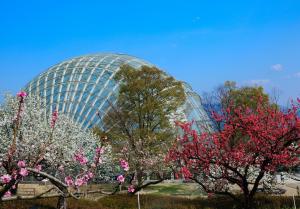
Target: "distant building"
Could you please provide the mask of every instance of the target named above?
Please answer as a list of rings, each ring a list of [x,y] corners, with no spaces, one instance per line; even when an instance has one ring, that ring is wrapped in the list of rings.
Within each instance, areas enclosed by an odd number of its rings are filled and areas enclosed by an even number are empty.
[[[110,108],[110,102],[116,101],[118,92],[118,85],[113,78],[122,65],[127,64],[137,69],[144,65],[150,66],[154,65],[135,57],[122,54],[102,53],[77,57],[61,62],[51,67],[39,75],[25,86],[27,93],[41,97],[44,104],[47,108],[47,111],[50,115],[55,109],[69,116],[76,122],[80,124],[82,128],[86,130],[95,126],[103,127],[102,119]],[[186,104],[177,111],[183,114],[185,120],[190,121],[194,121],[194,127],[200,130],[202,126],[208,126],[210,120],[202,106],[200,96],[194,92],[192,88],[184,82],[184,86],[187,97]],[[98,112],[100,117],[96,116]]]

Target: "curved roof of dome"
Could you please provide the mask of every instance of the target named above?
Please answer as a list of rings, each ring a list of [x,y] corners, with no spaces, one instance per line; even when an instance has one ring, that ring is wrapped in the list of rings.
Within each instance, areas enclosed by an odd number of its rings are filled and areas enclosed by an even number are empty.
[[[96,125],[102,126],[102,119],[109,108],[111,102],[116,101],[118,89],[118,84],[113,79],[115,73],[119,70],[122,65],[127,64],[137,69],[144,65],[150,66],[154,65],[141,59],[124,54],[106,53],[95,54],[76,57],[59,63],[51,67],[39,75],[25,86],[25,90],[30,94],[39,95],[46,105],[48,113],[52,113],[55,109],[68,115],[76,122],[81,124],[84,129],[92,127]],[[194,95],[190,86],[186,87],[187,99],[183,112],[186,116],[187,120],[203,121],[201,120],[209,121],[207,115],[203,109],[200,100]],[[97,117],[99,112],[102,117]]]

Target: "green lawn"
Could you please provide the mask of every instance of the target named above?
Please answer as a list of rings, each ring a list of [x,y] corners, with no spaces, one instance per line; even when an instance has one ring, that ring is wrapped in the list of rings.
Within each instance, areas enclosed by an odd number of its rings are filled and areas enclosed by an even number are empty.
[[[212,198],[208,198],[200,192],[197,184],[187,183],[165,183],[163,184],[152,185],[142,191],[140,195],[141,209],[238,209],[238,205],[229,198],[222,196],[216,196]],[[95,194],[88,196],[89,200],[85,199],[78,200],[68,199],[69,209],[137,209],[137,195],[128,195],[124,190],[124,193],[110,196],[106,196]],[[48,198],[48,199],[20,201],[7,202],[0,204],[0,209],[30,209],[34,206],[38,206],[33,209],[55,209],[57,199],[53,198]],[[256,200],[256,205],[255,209],[293,209],[293,204],[292,197],[284,197],[276,196],[272,197],[268,196],[258,196]],[[110,185],[91,185],[88,189],[96,189],[100,187],[102,188],[112,186]],[[299,209],[300,207],[300,198],[296,196],[296,203]]]
[[[185,197],[198,197],[202,195],[204,195],[204,193],[200,190],[198,185],[193,183],[166,183],[162,184],[152,185],[143,190],[142,193],[161,195],[184,196]]]
[[[237,205],[230,199],[223,197],[217,197],[208,199],[206,198],[199,198],[191,199],[175,196],[147,195],[141,195],[141,209],[238,209]],[[69,209],[137,209],[137,196],[126,195],[122,195],[118,194],[120,195],[108,196],[97,201],[81,200],[68,199]],[[0,209],[29,209],[33,206],[39,206],[33,209],[55,209],[57,199],[53,198],[52,199],[34,200],[8,202],[1,204],[0,202]],[[256,201],[256,205],[255,209],[293,209],[293,202],[291,197],[258,197]],[[300,198],[296,198],[296,204],[300,207]]]

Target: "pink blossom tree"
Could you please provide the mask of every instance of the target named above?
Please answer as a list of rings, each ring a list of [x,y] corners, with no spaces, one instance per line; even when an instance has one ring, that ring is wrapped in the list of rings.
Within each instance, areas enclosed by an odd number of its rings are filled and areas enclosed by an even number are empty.
[[[269,105],[265,105],[258,99],[256,109],[235,107],[231,105],[223,111],[223,114],[213,114],[216,121],[222,122],[222,130],[211,133],[205,133],[199,134],[191,128],[191,123],[177,123],[183,131],[183,135],[179,137],[177,142],[169,153],[168,160],[174,162],[178,165],[178,173],[182,174],[185,178],[195,180],[208,194],[226,194],[238,201],[237,194],[233,190],[233,185],[237,186],[240,190],[243,196],[243,207],[247,209],[252,207],[253,199],[260,183],[267,174],[275,172],[279,166],[291,167],[299,164],[300,119],[297,113],[299,109],[300,100],[298,98],[298,104],[293,106],[287,112],[283,112]]]

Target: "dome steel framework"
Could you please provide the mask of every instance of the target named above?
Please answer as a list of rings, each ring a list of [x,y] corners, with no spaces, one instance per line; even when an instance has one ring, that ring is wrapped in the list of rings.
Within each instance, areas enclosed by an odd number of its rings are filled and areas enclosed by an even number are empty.
[[[83,129],[87,129],[97,125],[103,128],[102,120],[110,107],[110,102],[115,102],[117,98],[118,88],[118,83],[114,81],[113,77],[123,64],[127,64],[137,69],[144,65],[155,66],[141,59],[123,54],[101,53],[102,54],[89,55],[77,57],[64,61],[51,67],[47,70],[28,83],[24,89],[31,95],[38,95],[46,106],[47,110],[49,114],[56,110],[65,114],[72,118],[75,122],[79,123]],[[188,84],[184,83],[184,86],[187,99],[183,107],[180,108],[184,115],[186,120],[191,121],[195,121],[195,126],[200,132],[200,127],[204,125],[209,128],[210,120],[202,106],[200,96],[194,92]],[[99,111],[100,117],[96,116]]]

